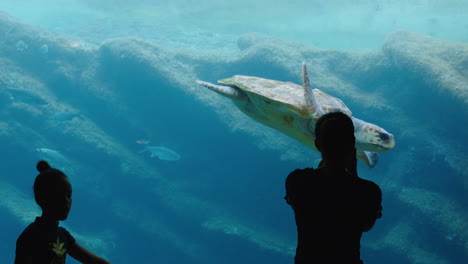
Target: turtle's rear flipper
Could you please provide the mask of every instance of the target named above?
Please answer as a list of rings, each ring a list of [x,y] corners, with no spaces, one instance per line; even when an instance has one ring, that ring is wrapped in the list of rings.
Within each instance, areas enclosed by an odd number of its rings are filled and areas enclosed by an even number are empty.
[[[356,155],[358,159],[362,161],[367,167],[372,168],[378,163],[378,161],[379,157],[377,153],[373,152],[357,150],[357,151]]]
[[[216,85],[208,82],[197,80],[196,82],[200,85],[201,85],[210,89],[211,90],[216,92],[224,96],[234,100],[245,100],[246,96],[244,92],[243,92],[239,89],[235,87],[228,86],[222,85]]]

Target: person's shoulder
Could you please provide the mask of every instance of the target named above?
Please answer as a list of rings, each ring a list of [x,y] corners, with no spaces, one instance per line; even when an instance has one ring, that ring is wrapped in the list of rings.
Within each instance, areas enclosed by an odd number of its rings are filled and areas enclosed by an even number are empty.
[[[20,236],[29,236],[34,233],[36,232],[37,228],[37,226],[35,222],[33,222],[29,224],[23,231]]]
[[[68,233],[69,235],[69,232],[66,228],[62,226],[58,226],[57,228],[59,232]]]
[[[302,169],[296,169],[289,174],[290,175],[308,175],[314,172],[315,169],[313,168],[306,168]]]
[[[373,181],[361,178],[358,178],[361,185],[365,186],[369,188],[379,188],[380,190],[380,187],[374,182]]]
[[[299,198],[301,193],[303,193],[307,185],[307,181],[310,177],[310,175],[314,173],[314,169],[310,168],[303,169],[297,169],[291,172],[286,179],[285,184],[286,190],[286,194],[285,198],[288,204],[292,205],[296,205],[300,199]]]
[[[297,180],[304,177],[304,176],[313,174],[314,173],[314,169],[312,168],[306,168],[302,169],[296,169],[289,174],[287,178],[287,180]]]
[[[75,239],[67,229],[61,226],[58,226],[58,230],[62,240],[66,241],[67,243],[71,244],[75,242]]]
[[[30,243],[28,242],[35,238],[36,230],[36,226],[34,222],[33,222],[26,227],[18,237],[17,240],[17,245],[22,245]]]
[[[307,168],[303,169],[297,169],[293,171],[287,176],[286,181],[286,188],[288,189],[292,188],[296,188],[309,179],[312,174],[314,174],[314,169],[312,168]]]
[[[368,180],[360,178],[358,178],[359,184],[360,184],[362,189],[363,189],[369,193],[381,194],[381,190],[380,188],[375,182]]]

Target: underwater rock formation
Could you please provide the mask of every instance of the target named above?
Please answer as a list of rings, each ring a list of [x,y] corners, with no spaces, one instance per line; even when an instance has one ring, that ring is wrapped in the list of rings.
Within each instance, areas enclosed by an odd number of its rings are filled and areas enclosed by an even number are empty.
[[[390,34],[383,46],[383,52],[391,61],[393,66],[401,70],[406,72],[414,78],[420,79],[434,90],[433,92],[444,94],[448,93],[465,104],[468,103],[468,46],[464,43],[453,42],[434,38],[424,35],[403,31]]]

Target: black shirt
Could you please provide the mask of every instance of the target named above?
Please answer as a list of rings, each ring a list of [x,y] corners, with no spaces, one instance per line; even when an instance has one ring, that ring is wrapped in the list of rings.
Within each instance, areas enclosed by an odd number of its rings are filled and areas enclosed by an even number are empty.
[[[16,250],[16,258],[27,256],[32,258],[34,264],[64,264],[65,262],[67,248],[75,242],[75,240],[71,234],[64,228],[57,225],[59,224],[45,222],[38,216],[35,221],[28,226],[17,239]]]
[[[295,259],[296,264],[308,263],[333,264],[337,263],[342,264],[361,263],[360,256],[360,242],[361,236],[370,222],[372,223],[381,216],[381,190],[375,183],[344,172],[343,175],[328,177],[321,175],[319,170],[309,168],[302,170],[296,170],[289,174],[286,180],[286,201],[293,207],[297,228],[298,241]]]

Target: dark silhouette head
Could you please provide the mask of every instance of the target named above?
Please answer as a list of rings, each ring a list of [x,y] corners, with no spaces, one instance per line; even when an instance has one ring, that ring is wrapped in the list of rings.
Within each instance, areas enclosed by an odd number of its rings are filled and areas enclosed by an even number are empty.
[[[354,126],[350,117],[343,113],[339,112],[335,112],[333,113],[328,113],[319,118],[316,124],[315,131],[315,144],[318,150],[321,152],[324,162],[332,163],[336,166],[346,166],[350,160],[355,154],[355,145]]]
[[[64,220],[66,219],[71,208],[72,198],[72,187],[66,175],[61,171],[50,166],[47,162],[42,160],[38,162],[36,168],[40,173],[36,178],[34,182],[34,193],[36,202],[41,208],[44,216],[50,217],[56,220]]]

